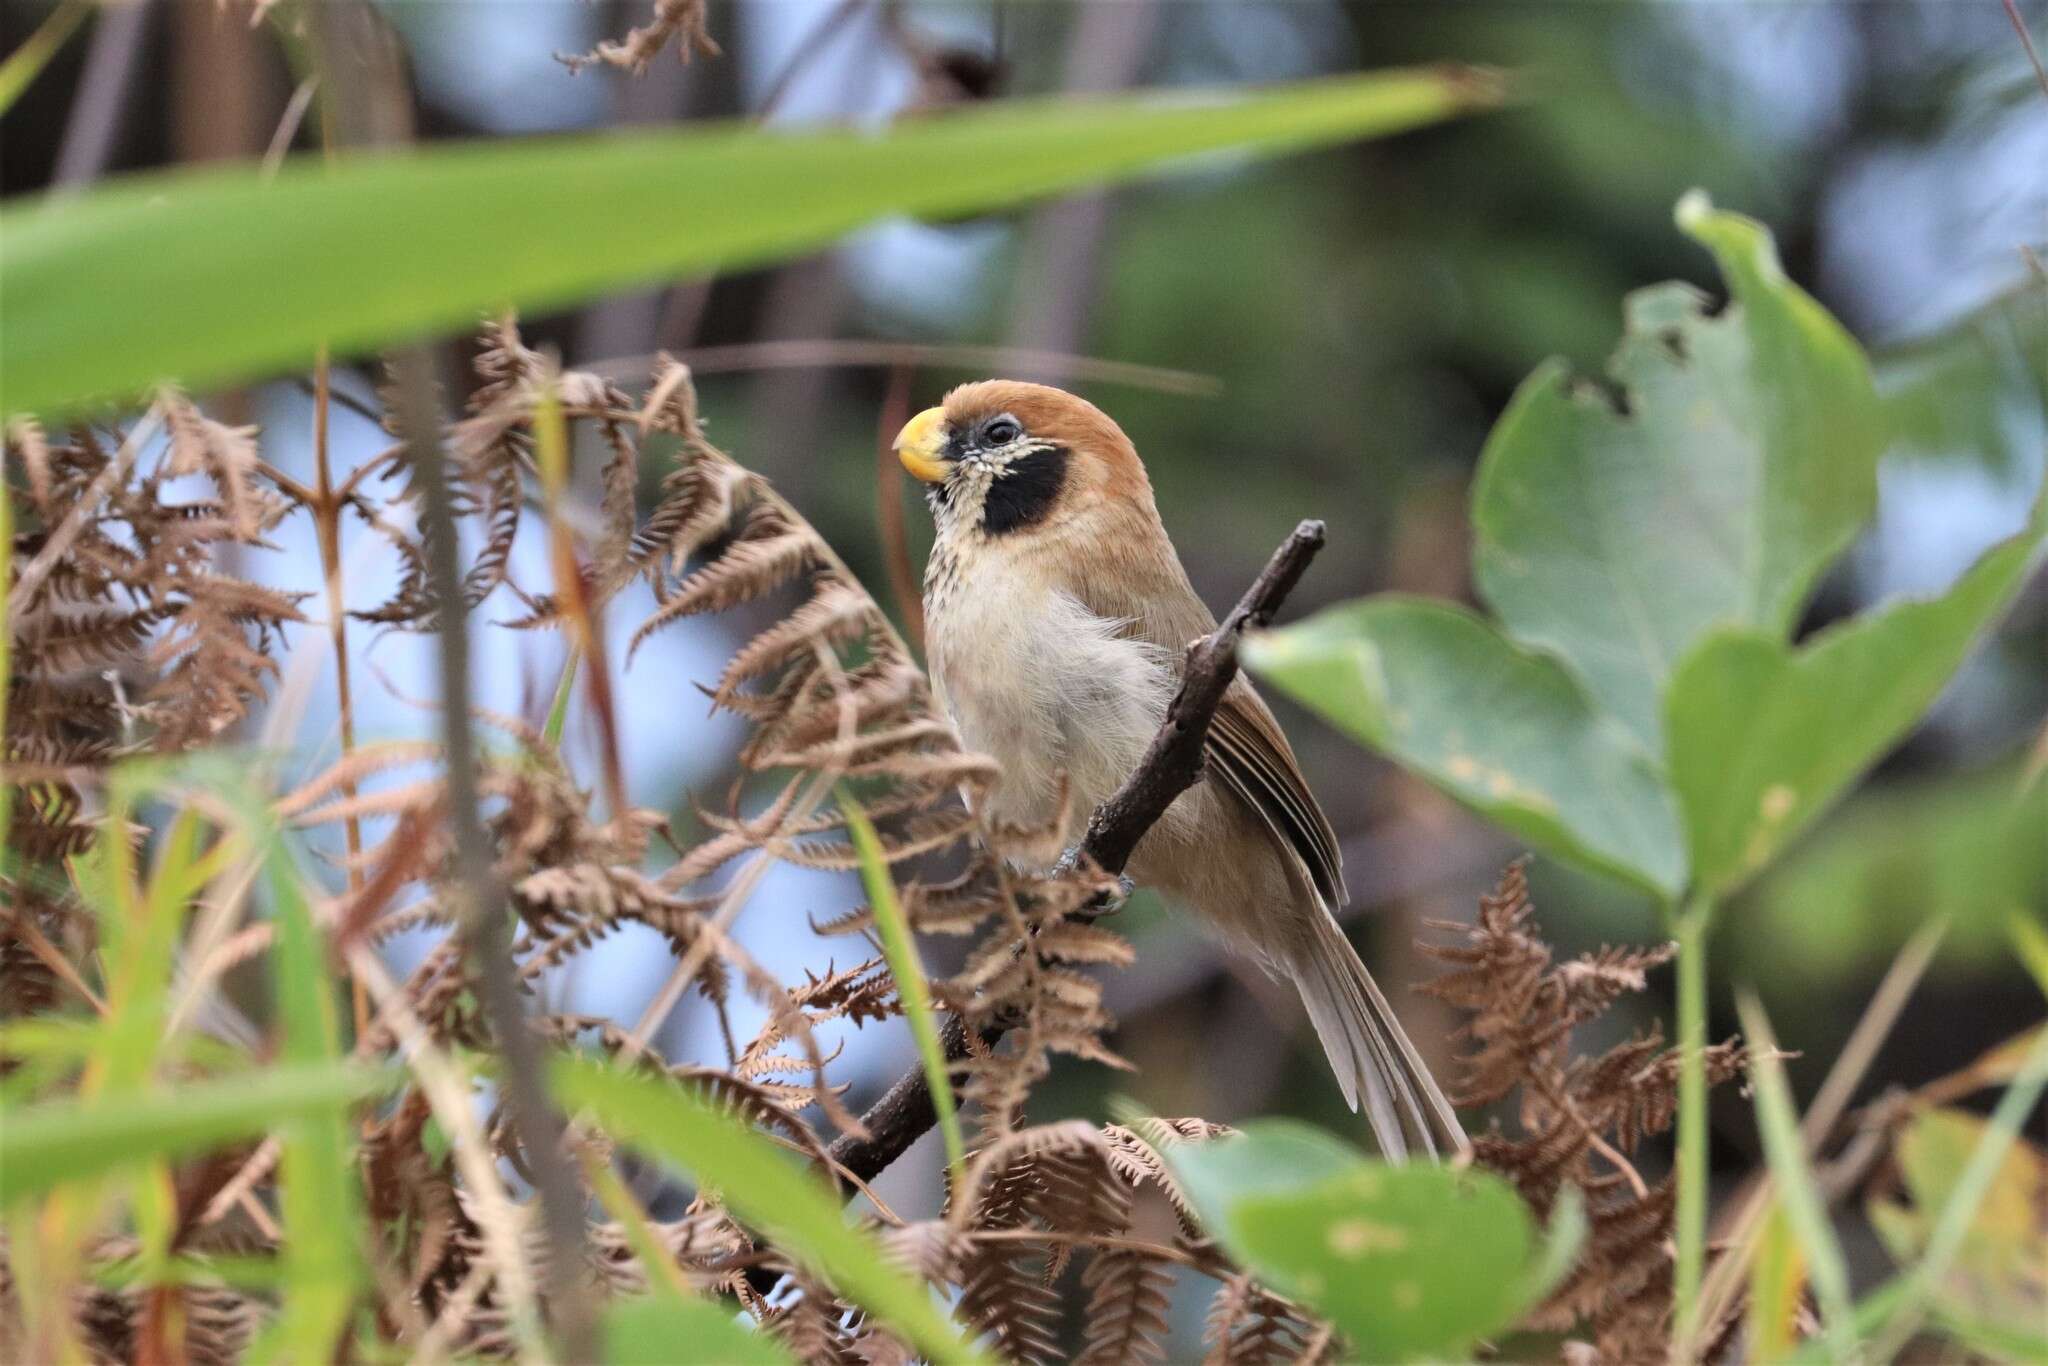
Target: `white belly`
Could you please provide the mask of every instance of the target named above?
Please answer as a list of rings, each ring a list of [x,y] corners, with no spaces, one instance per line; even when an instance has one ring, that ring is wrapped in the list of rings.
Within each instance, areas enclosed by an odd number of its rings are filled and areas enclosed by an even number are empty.
[[[987,808],[994,820],[1040,828],[1058,819],[1063,779],[1070,808],[1079,819],[1122,784],[1155,732],[1178,683],[1172,652],[1124,635],[1128,623],[1095,615],[1068,593],[1030,583],[1028,574],[1009,574],[998,563],[979,575],[963,574],[927,602],[927,630],[935,692],[968,748],[991,755],[1002,771]]]

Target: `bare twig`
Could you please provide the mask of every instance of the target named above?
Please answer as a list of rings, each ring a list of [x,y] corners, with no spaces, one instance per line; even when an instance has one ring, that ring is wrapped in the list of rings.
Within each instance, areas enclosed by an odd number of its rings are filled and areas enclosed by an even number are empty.
[[[693,348],[676,354],[696,375],[779,368],[890,367],[895,366],[946,367],[991,373],[1037,373],[1057,380],[1107,383],[1187,397],[1216,398],[1224,391],[1221,382],[1212,375],[1070,353],[1008,346],[937,344],[849,339],[812,339],[800,338]],[[651,354],[604,359],[581,367],[615,381],[647,376],[662,359]]]
[[[909,398],[912,370],[907,366],[892,367],[887,394],[881,410],[877,444],[877,523],[893,598],[907,631],[921,650],[924,643],[924,621],[918,581],[910,556],[907,524],[902,505],[903,470],[892,449],[893,435],[909,417]]]
[[[1181,687],[1140,763],[1116,793],[1094,811],[1079,853],[1108,874],[1120,875],[1135,847],[1173,802],[1199,778],[1204,743],[1215,711],[1238,672],[1237,651],[1245,630],[1268,624],[1324,543],[1324,524],[1304,520],[1280,547],[1231,613],[1213,633],[1189,645]],[[844,1136],[831,1145],[832,1161],[866,1180],[873,1179],[937,1121],[922,1067],[909,1069],[861,1118],[866,1137]],[[941,1037],[950,1063],[968,1057],[967,1026],[957,1015],[948,1021]],[[981,1040],[992,1045],[1003,1036],[1002,1024],[983,1026]]]
[[[2044,68],[2043,62],[2014,0],[2003,0],[2004,8],[2021,42],[2036,78],[2044,93],[2048,95],[2048,68]]]

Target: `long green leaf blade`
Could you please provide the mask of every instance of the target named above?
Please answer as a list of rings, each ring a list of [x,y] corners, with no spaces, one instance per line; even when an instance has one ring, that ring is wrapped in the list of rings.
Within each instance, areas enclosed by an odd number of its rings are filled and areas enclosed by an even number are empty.
[[[889,213],[944,215],[988,210],[1129,176],[1171,159],[1232,147],[1270,154],[1414,128],[1496,101],[1495,83],[1454,69],[1420,69],[1311,81],[1264,91],[1181,92],[1079,101],[1024,102],[907,122],[881,135],[841,128],[793,133],[736,125],[623,136],[557,138],[338,157],[331,167],[300,158],[266,182],[254,166],[138,175],[62,201],[41,200],[0,213],[0,414],[60,412],[171,379],[200,389],[307,362],[324,339],[342,353],[471,322],[487,308],[559,306],[611,288],[788,257]]]
[[[840,1292],[869,1311],[921,1352],[938,1361],[982,1360],[935,1308],[925,1288],[892,1266],[874,1239],[846,1223],[839,1200],[768,1140],[674,1081],[654,1075],[633,1074],[586,1059],[559,1056],[549,1070],[554,1091],[567,1107],[589,1110],[613,1137],[662,1159],[701,1184],[714,1188],[720,1200],[741,1220],[767,1233],[780,1248],[822,1273]]]
[[[1754,994],[1744,990],[1737,999],[1749,1048],[1749,1070],[1766,1157],[1776,1189],[1777,1205],[1799,1241],[1822,1314],[1824,1334],[1838,1360],[1852,1360],[1855,1348],[1853,1316],[1848,1268],[1809,1163],[1791,1092],[1767,1016]]]
[[[10,1204],[63,1183],[80,1181],[138,1164],[156,1156],[175,1157],[267,1133],[303,1116],[325,1112],[380,1092],[395,1075],[334,1063],[285,1065],[250,1074],[181,1085],[175,1092],[130,1096],[117,1108],[72,1101],[50,1102],[13,1111],[0,1128],[0,1204]]]
[[[957,1178],[964,1166],[965,1154],[951,1082],[925,972],[874,827],[854,798],[842,787],[837,798],[859,859],[861,876],[886,957],[913,1032],[948,1157],[948,1165]]]

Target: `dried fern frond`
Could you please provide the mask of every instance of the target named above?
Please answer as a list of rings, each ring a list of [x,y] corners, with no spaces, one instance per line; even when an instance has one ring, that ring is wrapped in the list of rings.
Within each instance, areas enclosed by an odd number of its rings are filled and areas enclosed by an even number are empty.
[[[1164,1361],[1168,1311],[1172,1277],[1165,1264],[1143,1254],[1116,1250],[1095,1254],[1081,1277],[1089,1293],[1083,1349],[1077,1360],[1080,1366],[1121,1366]]]
[[[578,55],[557,54],[557,59],[575,73],[590,65],[607,65],[641,76],[671,41],[677,42],[679,60],[687,65],[695,55],[718,57],[723,49],[709,36],[707,0],[654,0],[654,11],[648,23],[632,28],[623,40],[600,42],[592,51]]]
[[[1647,971],[1670,960],[1674,947],[1605,948],[1558,965],[1536,927],[1522,862],[1511,865],[1471,926],[1439,926],[1460,932],[1463,942],[1421,946],[1452,969],[1421,989],[1469,1013],[1459,1105],[1480,1105],[1517,1097],[1521,1136],[1509,1137],[1498,1126],[1474,1137],[1473,1160],[1511,1180],[1540,1217],[1546,1218],[1566,1187],[1580,1193],[1590,1229],[1572,1273],[1528,1316],[1525,1326],[1549,1332],[1590,1328],[1600,1360],[1627,1361],[1663,1353],[1673,1272],[1668,1247],[1675,1204],[1673,1183],[1647,1187],[1627,1162],[1643,1138],[1668,1130],[1676,1115],[1679,1056],[1655,1029],[1590,1058],[1571,1055],[1572,1033],[1625,996],[1645,990]],[[1704,1050],[1710,1085],[1741,1075],[1746,1053],[1733,1040]]]

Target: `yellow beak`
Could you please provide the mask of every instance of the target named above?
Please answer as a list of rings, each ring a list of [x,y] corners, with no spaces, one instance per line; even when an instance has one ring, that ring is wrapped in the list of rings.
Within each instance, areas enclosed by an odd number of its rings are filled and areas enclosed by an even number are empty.
[[[934,406],[918,413],[900,431],[894,443],[894,448],[904,468],[915,478],[928,483],[942,482],[948,475],[948,463],[942,454],[947,435],[943,409]]]

